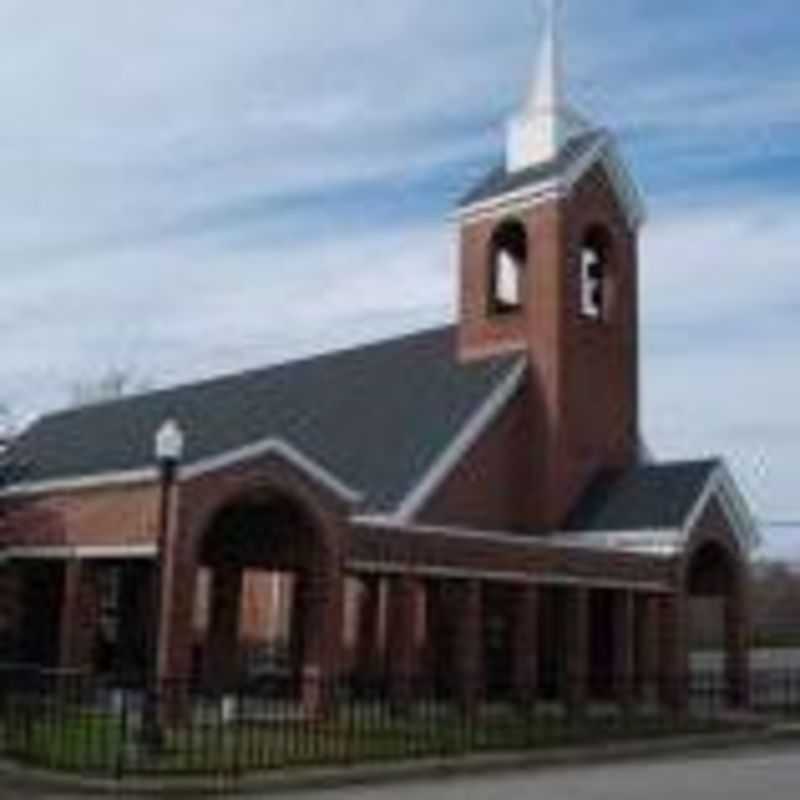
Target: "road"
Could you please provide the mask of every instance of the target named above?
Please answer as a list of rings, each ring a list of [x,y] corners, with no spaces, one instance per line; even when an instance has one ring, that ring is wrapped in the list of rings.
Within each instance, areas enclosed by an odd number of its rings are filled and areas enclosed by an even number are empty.
[[[770,751],[732,752],[721,755],[588,767],[548,769],[529,773],[493,774],[483,778],[473,777],[368,788],[331,790],[286,795],[313,800],[406,800],[410,797],[425,800],[677,800],[750,800],[761,797],[771,800],[797,800],[800,771],[800,747]],[[76,800],[79,796],[53,793],[33,794],[27,787],[0,785],[0,800],[25,797],[37,797],[41,800]],[[265,794],[263,799],[279,797],[280,793]]]

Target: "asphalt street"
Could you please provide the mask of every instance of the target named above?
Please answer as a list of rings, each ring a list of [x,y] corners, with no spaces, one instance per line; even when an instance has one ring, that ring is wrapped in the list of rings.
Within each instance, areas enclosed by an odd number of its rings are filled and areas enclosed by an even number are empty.
[[[435,782],[406,783],[372,788],[347,788],[306,793],[290,793],[289,797],[305,797],[323,800],[398,800],[410,798],[437,800],[713,800],[752,800],[757,797],[772,800],[795,800],[800,794],[800,747],[773,751],[749,752],[734,751],[719,755],[588,767],[548,769],[529,773],[493,774],[483,777],[454,778]],[[43,800],[74,800],[87,795],[74,795],[49,792],[34,794],[30,788],[22,785],[0,784],[0,799],[37,797]],[[279,797],[281,793],[263,794],[264,799]]]

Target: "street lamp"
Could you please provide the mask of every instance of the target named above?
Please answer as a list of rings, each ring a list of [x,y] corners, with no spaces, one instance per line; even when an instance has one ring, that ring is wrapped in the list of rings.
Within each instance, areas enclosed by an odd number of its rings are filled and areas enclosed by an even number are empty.
[[[142,718],[142,742],[152,754],[157,754],[163,749],[163,733],[160,720],[158,694],[159,672],[158,658],[162,609],[162,581],[164,554],[167,548],[167,539],[169,528],[171,495],[178,467],[183,456],[185,441],[184,433],[176,420],[168,418],[154,434],[154,455],[159,471],[159,512],[156,554],[152,580],[151,617],[148,641],[146,690]]]

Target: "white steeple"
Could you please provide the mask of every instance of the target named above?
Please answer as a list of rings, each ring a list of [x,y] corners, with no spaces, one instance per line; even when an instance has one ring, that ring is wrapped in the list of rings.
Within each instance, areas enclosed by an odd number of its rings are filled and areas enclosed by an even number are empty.
[[[510,120],[507,135],[507,172],[515,172],[537,164],[554,160],[569,136],[570,120],[576,116],[567,108],[563,93],[563,77],[561,35],[561,0],[545,0],[546,14],[543,37],[537,69],[527,98],[521,113]]]

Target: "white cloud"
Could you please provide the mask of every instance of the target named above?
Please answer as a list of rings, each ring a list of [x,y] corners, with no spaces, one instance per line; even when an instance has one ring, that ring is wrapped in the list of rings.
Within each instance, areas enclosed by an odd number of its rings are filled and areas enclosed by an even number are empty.
[[[536,22],[529,0],[505,0],[501,4],[419,0],[136,0],[5,0],[0,5],[0,266],[4,289],[0,310],[0,394],[27,411],[63,403],[66,385],[122,363],[162,383],[248,366],[435,323],[451,317],[455,291],[450,235],[442,220],[449,203],[498,153],[504,116],[522,94],[533,56]],[[761,159],[794,152],[800,115],[792,2],[773,0],[721,14],[718,7],[620,0],[568,5],[570,72],[575,100],[627,134],[625,143],[652,197],[655,214],[644,245],[645,423],[656,448],[668,454],[730,453],[749,492],[765,515],[796,513],[792,442],[800,393],[793,371],[796,304],[800,295],[796,200],[770,192]],[[730,186],[746,163],[762,183],[751,193]]]

